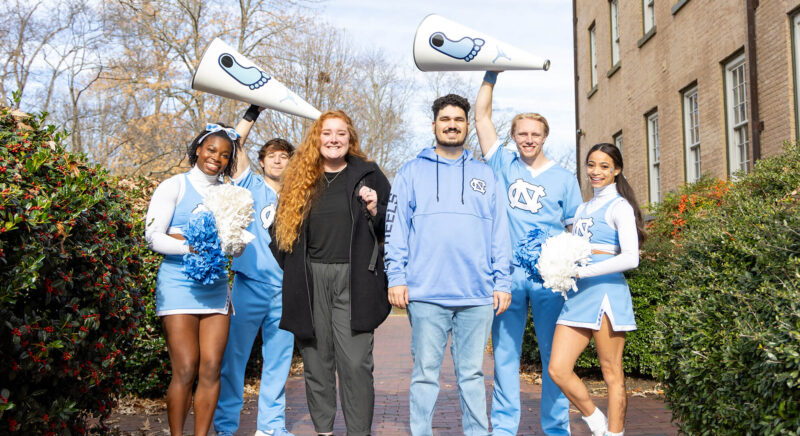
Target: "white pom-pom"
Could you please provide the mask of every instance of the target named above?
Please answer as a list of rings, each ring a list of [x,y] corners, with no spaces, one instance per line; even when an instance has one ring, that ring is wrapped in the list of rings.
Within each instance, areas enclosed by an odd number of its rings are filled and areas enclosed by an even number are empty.
[[[591,243],[586,239],[568,232],[564,232],[558,235],[548,238],[542,246],[541,253],[537,265],[538,270],[543,280],[544,287],[551,288],[553,292],[560,292],[566,300],[567,292],[571,289],[577,291],[575,278],[579,267],[589,264],[591,257]]]
[[[253,234],[246,231],[247,226],[253,221],[253,207],[254,201],[250,192],[244,188],[229,184],[220,184],[210,188],[208,193],[205,197],[203,204],[214,214],[223,252],[229,255],[241,254],[245,246],[255,238]]]

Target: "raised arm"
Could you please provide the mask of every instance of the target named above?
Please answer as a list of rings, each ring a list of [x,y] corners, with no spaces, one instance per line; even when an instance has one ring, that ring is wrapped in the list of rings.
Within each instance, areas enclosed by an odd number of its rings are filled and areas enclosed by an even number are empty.
[[[239,144],[236,151],[238,157],[236,161],[236,167],[233,173],[233,178],[235,179],[239,177],[250,167],[251,163],[245,145],[247,138],[255,122],[263,108],[253,105],[251,105],[247,110],[242,118],[235,127],[236,132],[240,135]]]
[[[498,73],[489,71],[485,76],[478,93],[475,105],[475,126],[481,150],[484,156],[488,153],[491,148],[496,142],[498,138],[495,126],[491,120],[492,110],[492,99],[493,89]]]

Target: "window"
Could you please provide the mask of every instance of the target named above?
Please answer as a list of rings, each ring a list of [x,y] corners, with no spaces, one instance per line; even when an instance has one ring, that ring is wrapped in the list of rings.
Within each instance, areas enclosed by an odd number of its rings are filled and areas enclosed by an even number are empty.
[[[649,163],[649,194],[651,203],[656,203],[660,201],[660,147],[658,131],[658,113],[654,112],[647,116],[647,139]]]
[[[652,30],[655,26],[655,17],[654,4],[655,0],[642,0],[643,10],[643,32],[645,35]]]
[[[800,13],[796,13],[792,20],[793,24],[792,28],[793,36],[793,57],[795,78],[794,82],[795,102],[795,126],[796,130],[795,134],[796,138],[800,138],[800,67]]]
[[[590,48],[590,68],[591,88],[596,87],[598,79],[597,76],[597,63],[596,40],[596,28],[593,22],[589,30]]]
[[[611,0],[609,4],[610,6],[611,53],[611,66],[616,66],[620,59],[619,31],[618,10],[618,0]]]
[[[725,68],[726,114],[728,130],[727,135],[729,167],[729,173],[740,170],[748,172],[750,157],[750,144],[748,126],[747,93],[746,66],[744,53],[726,64]]]
[[[622,131],[617,132],[613,137],[613,142],[614,144],[620,151],[622,154],[623,148],[623,138]]]
[[[701,164],[700,147],[699,124],[698,88],[695,86],[683,93],[684,134],[686,177],[688,182],[695,182],[701,177]]]

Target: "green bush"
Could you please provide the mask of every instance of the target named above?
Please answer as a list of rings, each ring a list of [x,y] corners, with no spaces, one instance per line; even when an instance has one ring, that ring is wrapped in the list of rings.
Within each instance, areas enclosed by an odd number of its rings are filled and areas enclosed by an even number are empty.
[[[665,265],[662,291],[670,297],[659,318],[663,334],[662,365],[667,400],[682,431],[691,434],[797,434],[800,426],[800,262],[800,144],[787,144],[783,155],[758,161],[752,174],[741,175],[717,205],[706,209],[683,222],[675,246],[676,252]]]
[[[41,127],[42,116],[33,117],[0,108],[0,266],[0,347],[4,356],[0,361],[0,433],[39,434],[85,433],[88,417],[103,418],[109,414],[121,389],[120,365],[138,327],[142,259],[138,254],[143,242],[141,231],[131,219],[128,204],[104,171],[86,164],[84,156],[68,153],[59,143],[63,136],[52,126]]]
[[[152,251],[144,245],[139,245],[134,250],[144,261],[140,272],[141,280],[139,286],[142,292],[140,309],[142,317],[130,350],[126,353],[121,377],[125,393],[141,397],[156,398],[165,396],[171,375],[170,362],[160,318],[155,315],[155,291],[158,268],[164,256]],[[143,236],[146,212],[152,193],[157,185],[156,181],[139,177],[120,180],[117,185],[124,190],[130,210],[131,218],[136,224],[137,231]]]

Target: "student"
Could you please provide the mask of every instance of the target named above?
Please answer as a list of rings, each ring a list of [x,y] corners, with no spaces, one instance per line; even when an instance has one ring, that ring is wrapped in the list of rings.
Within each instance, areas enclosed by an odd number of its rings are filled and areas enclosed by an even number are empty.
[[[578,269],[577,292],[571,291],[559,316],[554,336],[549,371],[551,377],[569,399],[580,411],[594,436],[611,435],[623,435],[626,407],[627,403],[622,358],[626,332],[636,329],[630,291],[622,272],[637,267],[639,260],[639,247],[645,236],[642,224],[642,217],[632,189],[622,174],[623,162],[619,149],[612,144],[602,143],[592,147],[587,154],[586,163],[588,179],[594,190],[594,198],[578,207],[572,233],[588,239],[592,245],[592,264]],[[604,380],[608,389],[608,419],[595,407],[585,386],[574,372],[575,361],[594,338]]]
[[[385,320],[391,309],[387,297],[386,277],[382,267],[384,224],[390,188],[389,182],[376,163],[369,161],[359,146],[359,139],[351,119],[343,111],[326,111],[314,122],[286,170],[274,227],[273,249],[284,270],[283,289],[283,311],[280,327],[294,334],[303,359],[308,407],[316,432],[320,434],[332,434],[336,408],[336,377],[338,373],[339,391],[348,436],[370,435],[374,408],[373,349],[374,330]]]
[[[512,248],[534,227],[555,234],[562,232],[571,224],[576,209],[582,200],[576,177],[571,173],[546,157],[542,150],[549,133],[548,121],[538,113],[522,113],[515,116],[511,122],[510,135],[516,146],[516,152],[503,147],[491,118],[493,89],[498,74],[494,72],[487,72],[478,93],[475,112],[476,131],[484,158],[502,182],[507,193],[503,198],[508,215]],[[512,275],[511,304],[506,312],[496,317],[492,326],[492,343],[494,355],[494,386],[491,417],[494,435],[517,435],[520,418],[520,386],[519,371],[522,340],[530,306],[542,364],[542,393],[540,417],[543,433],[550,435],[569,435],[569,401],[550,378],[547,371],[550,355],[550,349],[557,316],[563,306],[563,297],[528,279],[524,269],[515,264]]]
[[[439,389],[439,372],[448,339],[452,332],[451,350],[457,379],[464,435],[474,436],[490,434],[486,407],[484,377],[482,369],[484,352],[494,315],[504,313],[510,302],[510,260],[511,250],[503,189],[490,168],[476,159],[463,147],[469,128],[469,103],[461,96],[450,94],[435,100],[432,106],[436,146],[423,149],[417,157],[404,165],[395,177],[386,229],[386,268],[389,281],[389,302],[400,308],[407,308],[412,330],[411,349],[414,363],[410,387],[410,429],[413,436],[432,436],[432,420]]]
[[[260,112],[260,108],[251,105],[235,129],[242,136],[237,151],[239,157],[233,173],[233,183],[249,190],[254,198],[254,220],[247,229],[256,239],[248,245],[242,255],[233,261],[232,268],[235,274],[231,299],[236,312],[231,316],[229,337],[222,363],[220,395],[214,417],[214,428],[218,436],[231,436],[238,429],[243,400],[245,372],[257,332],[261,329],[262,343],[262,366],[258,399],[257,428],[255,436],[292,436],[286,429],[285,416],[285,385],[290,369],[295,337],[290,332],[279,329],[282,309],[282,271],[269,248],[271,239],[268,230],[275,216],[281,177],[295,148],[288,141],[277,138],[268,141],[259,149],[258,162],[265,176],[253,173],[244,145],[252,127]]]
[[[171,364],[172,376],[167,393],[167,409],[171,434],[183,435],[183,427],[190,408],[193,403],[195,416],[194,434],[208,434],[220,388],[220,366],[228,335],[230,298],[227,274],[212,283],[205,285],[186,277],[182,271],[184,255],[191,251],[182,234],[187,228],[190,216],[201,203],[209,188],[220,183],[220,175],[230,176],[235,165],[235,151],[239,136],[235,130],[221,123],[208,125],[191,143],[187,153],[192,169],[188,172],[174,176],[159,184],[152,196],[146,217],[146,239],[151,249],[165,255],[158,271],[156,293],[156,315],[161,317]],[[192,403],[192,388],[196,379],[197,387]]]

